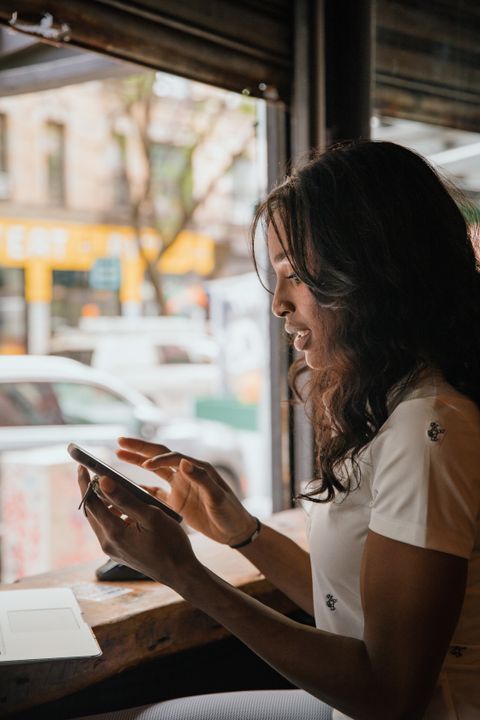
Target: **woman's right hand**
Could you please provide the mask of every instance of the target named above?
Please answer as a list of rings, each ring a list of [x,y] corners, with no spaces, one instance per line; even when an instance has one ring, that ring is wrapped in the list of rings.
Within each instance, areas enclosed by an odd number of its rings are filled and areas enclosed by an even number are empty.
[[[143,486],[150,493],[182,515],[188,525],[212,539],[223,544],[234,545],[241,542],[253,534],[256,528],[256,521],[247,511],[227,484],[210,464],[170,450],[165,446],[138,439],[121,437],[118,441],[120,446],[117,455],[119,459],[153,471],[156,475],[169,483],[170,493],[158,487]]]

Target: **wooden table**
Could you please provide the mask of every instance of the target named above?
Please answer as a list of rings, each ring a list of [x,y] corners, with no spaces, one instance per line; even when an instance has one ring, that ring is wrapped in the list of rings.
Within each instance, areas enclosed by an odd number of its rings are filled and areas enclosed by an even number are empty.
[[[91,625],[103,652],[101,658],[47,661],[3,666],[0,672],[0,718],[63,697],[154,658],[196,647],[227,636],[228,632],[209,617],[190,605],[171,589],[158,583],[146,581],[98,583],[95,578],[95,570],[103,560],[99,557],[100,561],[27,578],[14,584],[0,585],[1,590],[28,588],[73,587],[86,620]],[[198,556],[206,566],[233,585],[283,613],[291,612],[295,606],[281,593],[272,587],[251,563],[236,551],[213,542],[202,536],[192,536],[192,543]],[[303,510],[289,510],[274,515],[267,523],[289,536],[305,548],[306,542]],[[107,588],[113,591],[123,589],[129,592],[105,597],[100,600],[84,599],[89,593],[105,593]]]

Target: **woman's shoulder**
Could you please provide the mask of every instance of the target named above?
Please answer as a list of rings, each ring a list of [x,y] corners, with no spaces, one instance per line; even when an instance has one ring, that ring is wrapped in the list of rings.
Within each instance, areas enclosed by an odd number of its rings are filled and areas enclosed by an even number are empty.
[[[406,389],[370,446],[368,479],[372,498],[370,528],[376,532],[401,541],[469,558],[478,532],[477,521],[480,504],[480,411],[474,402],[437,376]]]
[[[405,386],[396,395],[390,409],[390,413],[385,425],[391,426],[399,424],[423,422],[426,417],[430,417],[432,413],[451,423],[468,423],[480,427],[480,409],[472,399],[460,392],[446,381],[441,372],[433,370],[422,374],[418,380],[409,386]]]
[[[422,376],[416,383],[398,393],[391,407],[389,416],[372,443],[372,449],[389,446],[393,443],[396,447],[420,448],[426,444],[439,447],[449,437],[448,446],[453,440],[456,446],[461,439],[463,445],[467,439],[477,449],[480,458],[480,410],[475,402],[449,384],[439,372],[431,372]]]

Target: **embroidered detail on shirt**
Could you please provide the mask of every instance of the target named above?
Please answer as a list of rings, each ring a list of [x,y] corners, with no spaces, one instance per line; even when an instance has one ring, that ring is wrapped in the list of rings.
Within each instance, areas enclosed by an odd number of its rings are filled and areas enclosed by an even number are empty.
[[[445,433],[445,429],[436,421],[432,421],[430,424],[428,431],[427,429],[427,434],[429,438],[432,442],[438,442],[440,437]]]
[[[328,594],[326,596],[326,604],[328,608],[332,611],[336,611],[335,605],[338,601],[337,599],[332,596],[334,595]]]
[[[449,649],[449,654],[450,654],[456,657],[462,657],[464,653],[465,650],[467,649],[466,646],[452,645]]]

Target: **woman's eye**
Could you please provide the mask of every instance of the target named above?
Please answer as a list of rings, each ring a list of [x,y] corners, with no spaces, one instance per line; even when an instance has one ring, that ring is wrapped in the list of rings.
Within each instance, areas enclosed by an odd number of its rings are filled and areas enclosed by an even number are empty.
[[[293,273],[289,275],[288,274],[287,279],[292,281],[295,285],[300,284],[301,281],[297,274]]]

